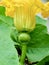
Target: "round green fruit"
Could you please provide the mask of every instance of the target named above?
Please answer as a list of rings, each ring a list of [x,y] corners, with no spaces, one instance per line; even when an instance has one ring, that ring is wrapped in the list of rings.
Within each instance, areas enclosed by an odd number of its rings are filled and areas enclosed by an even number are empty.
[[[18,35],[18,40],[21,42],[29,42],[30,40],[30,35],[26,33],[20,33],[19,37]]]

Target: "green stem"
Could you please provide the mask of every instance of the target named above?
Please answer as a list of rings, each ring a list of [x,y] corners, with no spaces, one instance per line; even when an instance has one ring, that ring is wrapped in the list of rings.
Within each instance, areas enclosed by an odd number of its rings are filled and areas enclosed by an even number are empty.
[[[25,58],[26,54],[27,46],[28,45],[24,44],[22,46],[22,54],[20,58],[20,61],[21,65],[24,65]]]

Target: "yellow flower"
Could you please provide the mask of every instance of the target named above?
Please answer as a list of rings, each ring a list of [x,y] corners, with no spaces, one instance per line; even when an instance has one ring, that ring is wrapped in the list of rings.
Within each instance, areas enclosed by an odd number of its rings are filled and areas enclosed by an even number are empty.
[[[6,15],[10,16],[14,18],[14,24],[17,30],[21,31],[25,30],[26,31],[30,31],[34,30],[36,22],[35,21],[35,15],[41,11],[41,9],[43,9],[45,7],[43,3],[39,0],[2,0],[0,3],[1,6],[5,6],[6,8]]]
[[[36,6],[34,2],[37,0],[10,0],[12,1],[8,0],[3,0],[0,2],[0,6],[5,6],[6,8],[6,15],[13,17],[15,12],[15,8],[19,6],[21,6],[25,4],[26,5],[30,5],[30,7],[33,6],[34,10],[33,11],[37,10],[36,11],[36,14],[38,10],[39,11],[38,7]]]
[[[14,18],[14,24],[17,30],[22,31],[29,31],[29,32],[33,30],[34,30],[36,22],[35,21],[35,15],[38,11],[39,13],[39,9],[35,6],[31,4],[28,2],[23,2],[23,4],[22,2],[20,6],[20,4],[16,6],[16,10]],[[29,1],[30,0],[28,0],[28,1]]]

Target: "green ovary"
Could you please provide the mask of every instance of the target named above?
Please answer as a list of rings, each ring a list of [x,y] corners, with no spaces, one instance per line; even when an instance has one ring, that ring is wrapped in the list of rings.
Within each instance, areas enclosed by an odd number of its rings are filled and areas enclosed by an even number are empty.
[[[21,42],[26,42],[30,41],[30,35],[26,33],[20,33],[19,37],[18,35],[18,40]]]

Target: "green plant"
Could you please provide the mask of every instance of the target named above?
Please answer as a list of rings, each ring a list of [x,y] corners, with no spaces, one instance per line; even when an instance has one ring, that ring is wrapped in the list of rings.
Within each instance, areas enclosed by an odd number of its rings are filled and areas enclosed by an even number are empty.
[[[14,26],[13,22],[13,18],[10,17],[5,15],[5,8],[4,7],[0,7],[0,11],[1,12],[0,15],[0,65],[24,65],[25,63],[26,58],[28,61],[28,65],[31,64],[32,65],[33,63],[37,65],[43,65],[39,63],[44,63],[47,61],[45,60],[46,61],[43,61],[44,58],[48,56],[49,56],[49,33],[48,35],[46,24],[47,20],[45,20],[41,18],[38,16],[36,16],[36,26],[34,30],[30,32],[26,31],[22,31],[21,33],[21,31],[17,31]],[[19,50],[20,51],[21,49],[21,54],[19,54],[17,50]],[[49,60],[49,59],[47,59],[48,62]],[[3,10],[2,12],[1,10]],[[40,62],[42,61],[44,62]]]

